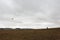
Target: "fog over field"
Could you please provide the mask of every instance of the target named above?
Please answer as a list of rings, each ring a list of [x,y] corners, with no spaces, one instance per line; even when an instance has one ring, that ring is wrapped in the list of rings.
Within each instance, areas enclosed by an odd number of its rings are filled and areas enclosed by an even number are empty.
[[[48,28],[46,27],[50,28],[59,27],[60,25],[60,0],[0,0],[0,27],[3,28],[16,28],[14,27],[19,28]]]

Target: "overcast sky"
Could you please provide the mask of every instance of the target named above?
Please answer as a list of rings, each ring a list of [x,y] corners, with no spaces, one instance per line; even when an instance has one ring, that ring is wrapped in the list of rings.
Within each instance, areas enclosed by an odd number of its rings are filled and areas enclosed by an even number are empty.
[[[48,28],[52,27],[51,28],[59,26],[58,27],[60,26],[60,0],[0,0],[0,27],[5,28],[5,27],[8,28],[6,27],[10,28],[14,27],[13,28],[17,27],[18,28],[24,28],[22,27],[27,28],[25,27],[30,28],[43,28],[50,27]]]

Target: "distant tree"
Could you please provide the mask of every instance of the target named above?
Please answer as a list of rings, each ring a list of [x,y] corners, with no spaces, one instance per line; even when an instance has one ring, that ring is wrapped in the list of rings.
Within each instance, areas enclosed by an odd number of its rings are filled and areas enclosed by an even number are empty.
[[[48,27],[47,28],[48,30]]]

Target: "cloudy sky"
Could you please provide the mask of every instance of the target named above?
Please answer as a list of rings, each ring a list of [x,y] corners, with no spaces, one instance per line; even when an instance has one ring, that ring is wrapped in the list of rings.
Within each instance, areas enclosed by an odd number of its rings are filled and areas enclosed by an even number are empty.
[[[0,0],[0,28],[16,28],[14,27],[19,28],[45,28],[49,27],[50,28],[59,27],[60,25],[60,0]]]

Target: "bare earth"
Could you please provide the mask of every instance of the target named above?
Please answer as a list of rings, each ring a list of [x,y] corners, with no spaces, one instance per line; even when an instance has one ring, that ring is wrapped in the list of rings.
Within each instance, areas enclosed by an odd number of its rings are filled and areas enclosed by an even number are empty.
[[[40,29],[36,30],[30,29],[22,29],[18,30],[20,29],[16,30],[17,29],[11,30],[13,29],[9,30],[0,30],[0,40],[60,40],[60,28],[57,28],[53,29]]]

